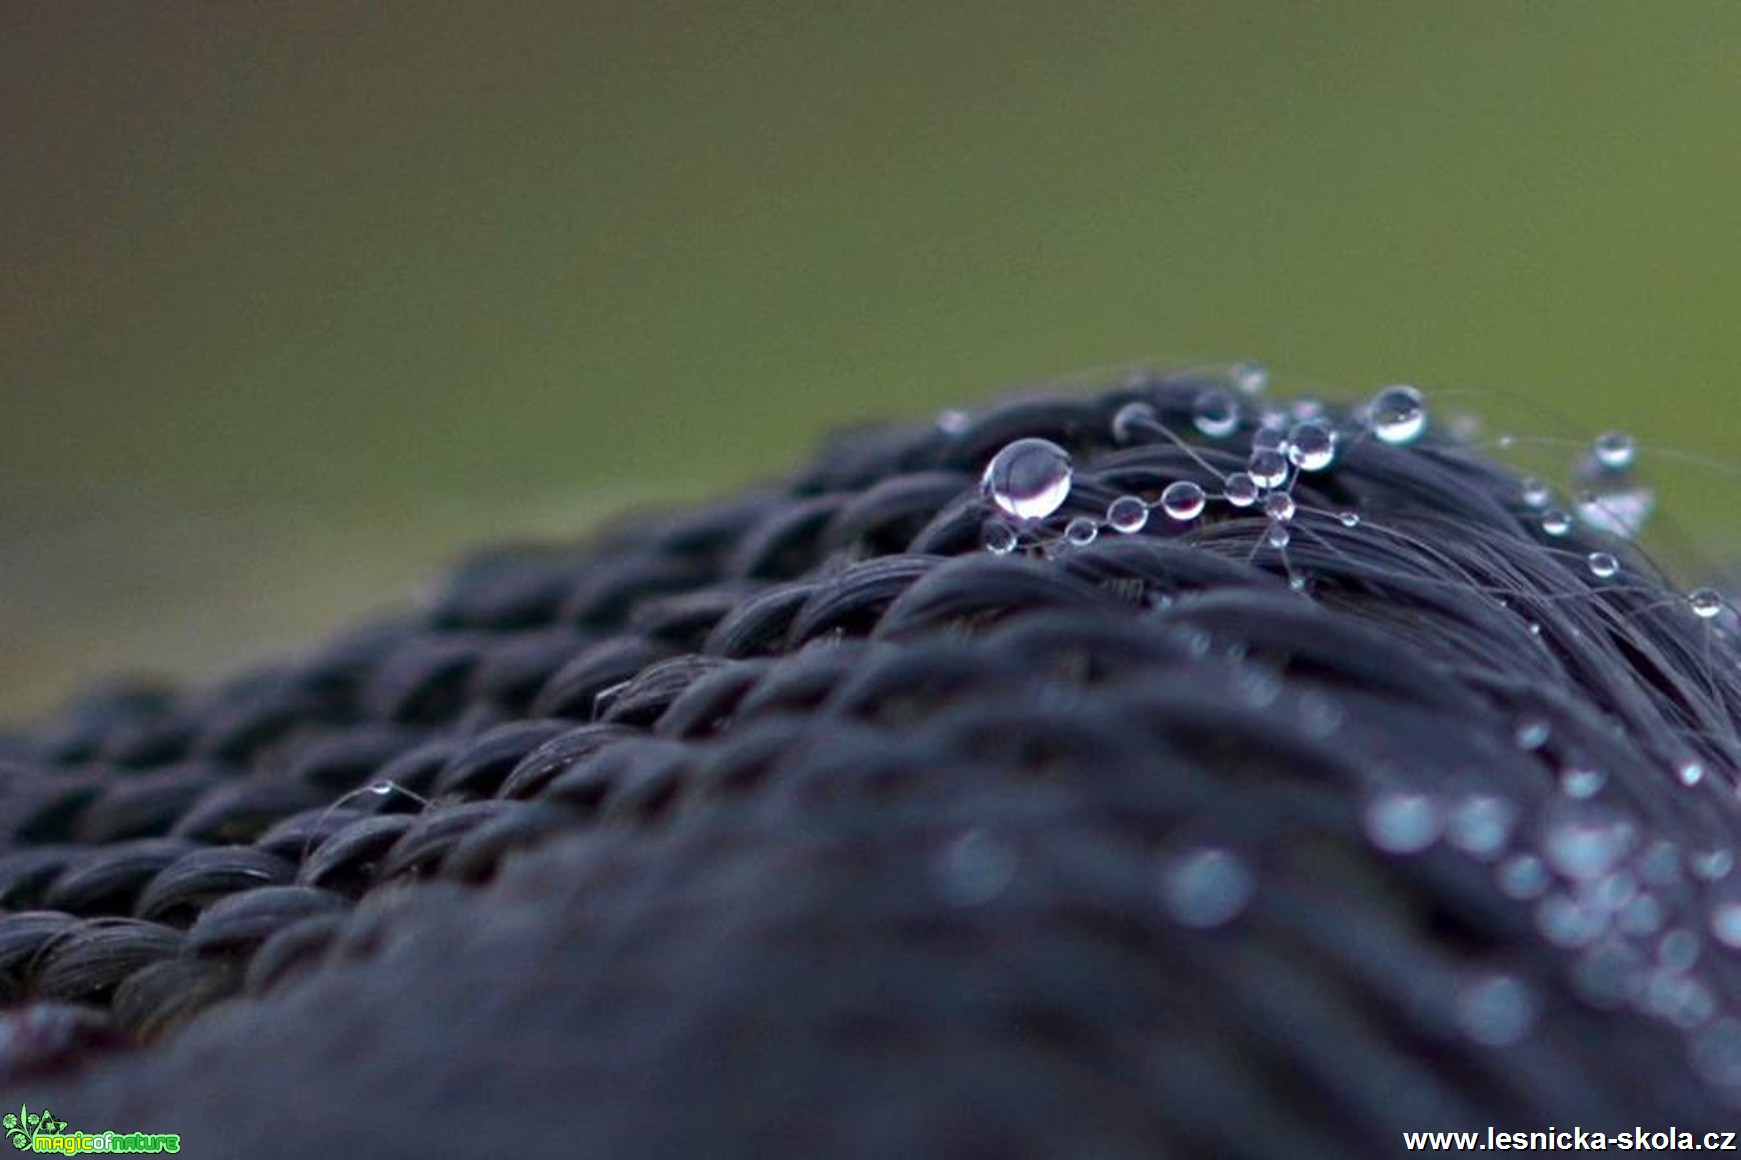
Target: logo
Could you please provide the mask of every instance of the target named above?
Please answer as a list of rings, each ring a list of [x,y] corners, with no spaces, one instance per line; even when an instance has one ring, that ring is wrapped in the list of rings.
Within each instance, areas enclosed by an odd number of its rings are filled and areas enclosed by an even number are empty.
[[[177,1153],[181,1150],[179,1134],[121,1133],[109,1131],[98,1134],[79,1132],[67,1133],[67,1121],[57,1119],[47,1109],[34,1114],[22,1105],[17,1113],[8,1113],[0,1118],[0,1126],[5,1129],[12,1144],[18,1150],[39,1153],[55,1153],[70,1156],[93,1153]]]

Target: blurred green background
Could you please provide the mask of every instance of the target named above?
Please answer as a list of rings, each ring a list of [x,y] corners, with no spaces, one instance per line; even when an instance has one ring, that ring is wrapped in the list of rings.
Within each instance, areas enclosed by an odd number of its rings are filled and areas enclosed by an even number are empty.
[[[458,547],[477,538],[572,529],[628,503],[712,493],[790,463],[825,429],[874,415],[922,416],[995,389],[1107,363],[1259,357],[1288,379],[1361,392],[1398,378],[1437,388],[1499,388],[1558,409],[1536,428],[1575,435],[1626,426],[1650,444],[1728,458],[1741,300],[1741,6],[1636,3],[342,4],[12,3],[0,10],[0,718],[35,712],[80,681],[118,667],[202,674],[297,643],[402,596]],[[1720,542],[1741,484],[1714,473],[1670,491],[1682,521]]]

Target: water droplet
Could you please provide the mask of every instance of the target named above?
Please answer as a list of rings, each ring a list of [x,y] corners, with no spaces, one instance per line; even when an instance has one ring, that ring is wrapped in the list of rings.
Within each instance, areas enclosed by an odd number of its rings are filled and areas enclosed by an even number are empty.
[[[1260,449],[1251,454],[1247,467],[1247,473],[1261,488],[1269,489],[1281,486],[1287,477],[1288,461],[1286,457],[1280,450]]]
[[[1662,905],[1654,895],[1641,893],[1633,898],[1623,910],[1618,919],[1618,926],[1624,933],[1637,937],[1644,937],[1652,934],[1660,928],[1663,920]]]
[[[1002,520],[993,518],[986,521],[982,528],[981,537],[983,545],[990,552],[997,555],[1007,555],[1016,548],[1019,536],[1016,530]]]
[[[1352,529],[1358,527],[1361,522],[1361,516],[1356,511],[1346,511],[1340,512],[1337,517],[1340,523],[1346,528]]]
[[[1551,733],[1549,722],[1543,717],[1536,715],[1527,715],[1518,719],[1514,729],[1514,739],[1519,747],[1527,751],[1539,750],[1548,740]]]
[[[1047,440],[1036,438],[1023,438],[1006,445],[990,461],[982,478],[982,492],[1003,511],[1021,520],[1043,519],[1058,510],[1068,497],[1072,481],[1071,459],[1063,448]]]
[[[1541,934],[1556,945],[1569,948],[1588,946],[1602,936],[1608,926],[1608,916],[1599,908],[1580,901],[1565,893],[1553,893],[1541,899],[1536,909],[1536,925]]]
[[[1192,481],[1178,480],[1169,484],[1162,493],[1162,508],[1171,519],[1182,522],[1196,519],[1206,506],[1206,495],[1202,487]]]
[[[1633,539],[1640,533],[1654,510],[1655,493],[1639,486],[1599,491],[1587,491],[1579,494],[1576,506],[1578,516],[1589,528],[1623,539]]]
[[[1541,848],[1549,864],[1566,877],[1581,881],[1593,880],[1609,872],[1626,856],[1636,836],[1636,827],[1631,818],[1613,805],[1593,799],[1566,798],[1551,802],[1543,812]]]
[[[1548,509],[1541,514],[1541,526],[1544,533],[1552,537],[1560,537],[1566,535],[1570,530],[1572,523],[1570,516],[1560,509]]]
[[[1681,880],[1681,855],[1677,846],[1669,839],[1658,839],[1639,856],[1638,867],[1646,882],[1658,886],[1673,885]]]
[[[1533,992],[1516,978],[1501,973],[1474,978],[1461,987],[1458,999],[1458,1021],[1465,1034],[1478,1043],[1488,1046],[1499,1047],[1517,1043],[1527,1036],[1534,1026],[1537,1015],[1537,1003]]]
[[[1409,791],[1387,790],[1376,795],[1367,803],[1364,818],[1367,835],[1374,845],[1387,852],[1399,854],[1417,853],[1432,845],[1440,835],[1444,821],[1442,809],[1437,801],[1427,794]]]
[[[1527,477],[1520,482],[1521,498],[1526,506],[1533,509],[1544,509],[1551,501],[1551,490],[1545,482],[1536,477]]]
[[[1599,791],[1605,783],[1606,777],[1602,771],[1586,764],[1574,758],[1560,770],[1559,779],[1561,791],[1569,797],[1576,799],[1588,799]]]
[[[1698,785],[1704,779],[1705,771],[1704,764],[1695,758],[1685,758],[1676,765],[1676,776],[1683,785],[1690,787]]]
[[[1616,557],[1609,552],[1597,551],[1589,554],[1587,561],[1591,573],[1599,579],[1608,579],[1614,577],[1619,571],[1620,566]]]
[[[1240,415],[1238,404],[1232,394],[1222,388],[1211,388],[1198,394],[1193,403],[1193,423],[1199,432],[1210,438],[1223,438],[1233,433],[1239,427]]]
[[[1084,516],[1079,516],[1071,519],[1066,525],[1064,535],[1066,542],[1075,547],[1085,547],[1093,543],[1098,538],[1099,526],[1094,519]]]
[[[1592,452],[1600,465],[1609,470],[1622,470],[1632,466],[1636,457],[1636,442],[1630,434],[1618,431],[1610,431],[1597,436],[1592,445]]]
[[[1722,597],[1715,589],[1708,587],[1699,587],[1687,594],[1687,602],[1689,607],[1698,618],[1706,620],[1715,619],[1723,609]]]
[[[1447,837],[1453,846],[1479,859],[1489,860],[1495,857],[1504,849],[1516,818],[1516,811],[1510,803],[1496,795],[1474,794],[1464,798],[1454,806],[1448,818]]]
[[[1285,427],[1287,420],[1285,414],[1274,410],[1263,413],[1260,417],[1261,424],[1252,434],[1249,447],[1250,452],[1263,451],[1285,452],[1286,444]]]
[[[1278,521],[1273,521],[1269,524],[1266,534],[1266,540],[1269,546],[1279,551],[1284,549],[1291,543],[1291,534],[1286,523]],[[1291,579],[1300,579],[1298,576]],[[1289,586],[1293,586],[1292,581]]]
[[[965,411],[957,409],[948,409],[939,413],[936,419],[936,427],[945,434],[958,435],[967,430],[971,421],[970,415]]]
[[[1015,876],[1018,866],[1018,856],[1005,842],[982,830],[974,829],[951,841],[937,856],[933,868],[940,890],[948,903],[963,907],[981,905],[994,899],[1007,888]]]
[[[1142,401],[1134,401],[1123,406],[1116,412],[1112,421],[1112,434],[1118,443],[1131,443],[1147,431],[1159,427],[1158,418],[1153,405]]]
[[[1162,868],[1160,880],[1161,895],[1169,912],[1176,921],[1193,928],[1206,929],[1222,926],[1236,918],[1247,906],[1255,890],[1256,880],[1252,872],[1238,856],[1228,850],[1210,847],[1191,851],[1167,861]]]
[[[1106,521],[1116,531],[1122,534],[1133,534],[1141,531],[1148,521],[1149,509],[1142,499],[1133,495],[1125,495],[1114,499],[1107,509]]]
[[[1287,456],[1294,465],[1304,472],[1316,472],[1329,468],[1335,457],[1337,436],[1334,428],[1322,420],[1310,419],[1296,424],[1289,433],[1287,440]]]
[[[1683,972],[1691,968],[1697,960],[1701,947],[1699,936],[1693,931],[1683,928],[1678,928],[1663,935],[1657,948],[1657,962],[1663,968],[1670,971]]]
[[[1267,389],[1269,381],[1269,373],[1263,365],[1250,361],[1241,361],[1229,369],[1229,382],[1240,392],[1248,396],[1256,396],[1261,394]]]
[[[1730,850],[1721,846],[1711,846],[1688,852],[1687,858],[1688,868],[1694,876],[1704,881],[1713,882],[1726,878],[1734,868],[1734,856]]]
[[[1368,406],[1367,416],[1370,429],[1379,440],[1390,445],[1406,445],[1417,439],[1426,430],[1427,416],[1421,393],[1413,386],[1397,385],[1385,388],[1375,395]]]
[[[1505,860],[1499,867],[1497,878],[1502,891],[1510,897],[1520,900],[1534,899],[1545,892],[1551,881],[1546,865],[1536,855],[1519,853]]]
[[[1293,519],[1296,512],[1296,505],[1290,493],[1276,490],[1264,497],[1263,511],[1272,520],[1285,522]]]
[[[384,797],[391,794],[395,788],[393,781],[380,781],[369,786],[368,792],[376,796],[380,796]]]
[[[1233,506],[1241,508],[1249,507],[1257,501],[1261,490],[1255,480],[1246,472],[1236,472],[1229,475],[1225,481],[1223,491],[1224,498]]]

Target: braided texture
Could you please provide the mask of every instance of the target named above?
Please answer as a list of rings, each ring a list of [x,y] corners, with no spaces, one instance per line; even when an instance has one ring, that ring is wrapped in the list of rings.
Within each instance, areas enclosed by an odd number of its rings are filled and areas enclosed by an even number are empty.
[[[342,1144],[413,1156],[517,1142],[592,1155],[780,1154],[1078,1156],[1389,1154],[1405,1129],[1723,1126],[1741,1097],[1741,958],[1719,934],[1737,834],[1737,670],[1730,615],[1703,620],[1628,546],[1581,528],[1550,536],[1508,472],[1435,433],[1404,447],[1360,436],[1353,412],[1336,462],[1293,483],[1292,539],[1278,548],[1263,510],[1213,502],[1201,516],[1070,546],[1063,523],[1188,479],[1215,495],[1258,436],[1256,407],[1217,439],[1192,429],[1203,383],[1169,378],[1092,395],[1012,401],[953,423],[844,435],[798,476],[722,504],[636,519],[578,546],[505,549],[476,557],[415,614],[367,626],[296,660],[189,694],[125,686],[95,693],[37,729],[0,739],[0,1079],[68,1119],[179,1133],[194,1154],[305,1154]],[[984,550],[981,473],[1000,448],[1031,436],[1069,451],[1075,474],[1065,505],[1004,556]],[[1618,578],[1591,575],[1590,551],[1616,554]],[[1132,401],[1153,419],[1114,431]]]

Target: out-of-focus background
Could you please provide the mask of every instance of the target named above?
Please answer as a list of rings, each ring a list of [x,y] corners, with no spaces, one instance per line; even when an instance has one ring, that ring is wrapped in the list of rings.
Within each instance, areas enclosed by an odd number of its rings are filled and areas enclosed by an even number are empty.
[[[1492,389],[1527,401],[1534,430],[1582,438],[1606,426],[1631,428],[1647,445],[1731,459],[1741,341],[1741,6],[1721,3],[1161,3],[611,4],[57,3],[0,8],[0,720],[35,713],[81,681],[116,668],[212,674],[391,603],[472,539],[574,529],[626,504],[712,493],[794,461],[824,429],[873,415],[923,416],[990,391],[1102,364],[1260,358],[1288,381],[1362,393],[1386,381],[1412,380],[1484,411]],[[1713,472],[1667,490],[1679,520],[1728,552],[1740,482]]]

